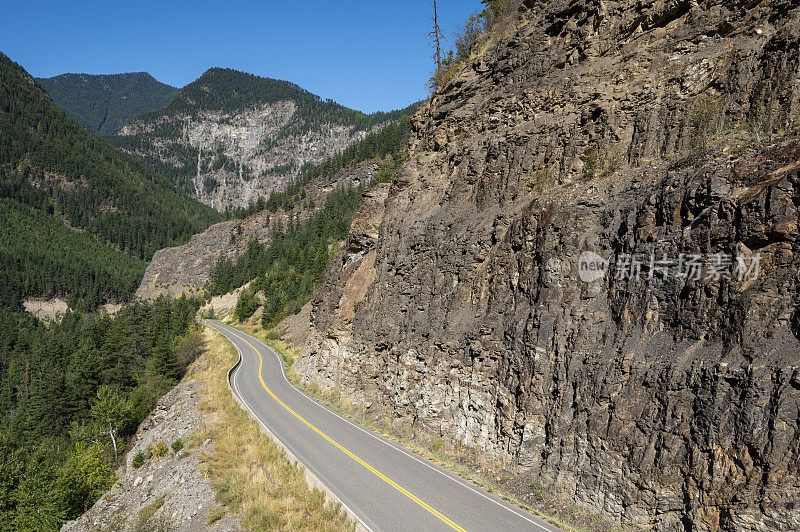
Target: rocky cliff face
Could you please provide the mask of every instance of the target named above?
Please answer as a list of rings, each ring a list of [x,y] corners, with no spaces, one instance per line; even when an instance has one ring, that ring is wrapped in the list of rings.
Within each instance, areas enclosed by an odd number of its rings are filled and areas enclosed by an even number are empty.
[[[285,228],[291,215],[303,221],[317,209],[322,207],[326,197],[338,187],[357,186],[370,181],[378,167],[378,163],[369,161],[342,170],[331,176],[322,176],[311,181],[306,185],[304,198],[291,211],[279,210],[275,212],[263,211],[241,220],[233,220],[213,225],[204,232],[194,236],[184,245],[160,250],[154,254],[135,296],[140,299],[153,299],[161,295],[178,296],[182,294],[197,294],[210,279],[212,268],[223,257],[233,261],[245,252],[250,242],[255,239],[264,244],[270,241],[274,224],[279,223]]]
[[[312,130],[286,135],[283,129],[292,124],[297,104],[289,100],[233,112],[206,111],[193,115],[179,115],[160,117],[155,121],[144,119],[136,120],[122,128],[120,135],[149,139],[133,154],[156,158],[175,167],[180,171],[191,174],[191,190],[199,200],[219,210],[245,207],[260,196],[267,198],[271,191],[284,189],[290,179],[298,177],[302,166],[308,163],[318,163],[366,136],[366,131],[353,131],[352,127],[335,124],[326,124]],[[183,154],[182,148],[192,148],[192,158],[188,160],[173,156],[176,152]],[[158,131],[167,131],[171,133],[161,135]]]
[[[274,190],[282,191],[290,181],[299,177],[312,165],[322,163],[356,142],[413,112],[417,105],[395,112],[366,114],[323,99],[290,82],[261,77],[230,69],[211,68],[195,81],[184,87],[163,108],[134,118],[109,140],[127,152],[138,156],[160,173],[170,175],[178,186],[220,211],[247,206],[260,196],[265,198]]]
[[[520,475],[569,488],[577,501],[629,523],[665,530],[763,530],[800,528],[800,292],[797,287],[800,264],[800,9],[795,1],[585,1],[527,2],[519,29],[466,66],[416,117],[409,162],[390,187],[369,195],[345,250],[329,270],[313,304],[314,336],[296,368],[305,380],[350,390],[357,399],[419,430],[457,440],[513,462]]]

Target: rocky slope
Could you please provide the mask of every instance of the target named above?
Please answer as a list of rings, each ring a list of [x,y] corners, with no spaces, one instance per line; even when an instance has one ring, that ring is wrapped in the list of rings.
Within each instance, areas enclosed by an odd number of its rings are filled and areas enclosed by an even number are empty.
[[[305,188],[305,199],[288,212],[281,209],[276,212],[262,211],[244,219],[227,221],[212,226],[204,232],[194,236],[188,243],[177,247],[163,249],[156,252],[146,270],[142,281],[136,292],[136,299],[154,299],[163,294],[173,296],[196,293],[209,281],[212,268],[223,257],[233,261],[246,250],[250,242],[254,239],[267,244],[271,239],[273,227],[278,223],[285,228],[291,215],[303,221],[317,209],[323,206],[325,198],[338,187],[357,186],[370,181],[379,166],[376,161],[368,161],[344,169],[331,176],[321,176],[310,181]]]
[[[211,69],[193,83],[182,89],[164,109],[138,117],[124,126],[114,142],[127,151],[148,160],[162,171],[172,175],[178,183],[201,201],[221,211],[246,206],[260,196],[267,197],[271,191],[283,189],[293,179],[299,176],[304,165],[320,163],[366,136],[371,131],[399,118],[402,112],[365,114],[320,98],[290,83],[251,75],[228,69]]]
[[[362,403],[407,425],[512,460],[519,475],[569,490],[576,501],[627,523],[664,530],[784,530],[800,528],[800,324],[800,253],[800,8],[796,1],[579,1],[524,2],[524,18],[515,31],[474,59],[416,115],[410,159],[390,187],[368,196],[345,250],[334,262],[312,304],[313,337],[295,367],[305,380],[348,390]],[[589,277],[585,253],[600,270]]]
[[[198,408],[202,393],[191,375],[160,399],[154,410],[140,426],[124,464],[118,469],[116,484],[79,518],[64,525],[61,531],[68,532],[106,530],[127,531],[156,530],[238,530],[238,517],[226,516],[209,525],[209,513],[215,505],[215,494],[200,464],[203,456],[213,452],[213,442],[205,440],[197,448],[172,451],[171,445],[178,440],[184,443],[195,433],[214,421]],[[151,452],[159,447],[164,448],[164,455],[146,459],[139,467],[134,466],[133,459],[136,454]]]

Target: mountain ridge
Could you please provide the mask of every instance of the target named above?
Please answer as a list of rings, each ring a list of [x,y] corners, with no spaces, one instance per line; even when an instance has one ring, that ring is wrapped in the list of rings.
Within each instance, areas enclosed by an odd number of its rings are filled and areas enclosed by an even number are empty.
[[[266,198],[271,192],[283,189],[301,174],[306,165],[320,163],[385,125],[399,120],[416,106],[391,112],[366,114],[323,99],[293,83],[254,75],[231,69],[215,67],[206,71],[202,76],[179,91],[166,107],[132,118],[110,141],[128,153],[138,156],[203,202],[221,211],[245,207],[259,197]]]
[[[167,104],[179,89],[160,82],[147,72],[130,72],[132,73],[105,74],[66,73],[47,78],[36,78],[55,102],[71,116],[97,134],[114,134],[133,117],[162,107]]]
[[[9,204],[3,206],[9,223],[29,223],[32,227],[9,227],[3,233],[4,303],[17,307],[21,297],[51,296],[76,297],[92,308],[109,299],[119,302],[132,296],[137,282],[130,277],[143,275],[144,262],[157,250],[171,244],[177,244],[222,218],[218,213],[178,192],[166,179],[151,172],[137,160],[118,151],[70,117],[53,102],[40,84],[18,64],[0,53],[0,196]],[[94,248],[99,272],[89,267],[82,272],[64,263],[44,236],[49,234],[62,245]],[[48,262],[42,266],[49,272],[47,279],[29,268],[33,257]],[[78,262],[86,259],[78,250],[66,248],[64,257],[72,253]],[[107,253],[96,246],[105,246]]]

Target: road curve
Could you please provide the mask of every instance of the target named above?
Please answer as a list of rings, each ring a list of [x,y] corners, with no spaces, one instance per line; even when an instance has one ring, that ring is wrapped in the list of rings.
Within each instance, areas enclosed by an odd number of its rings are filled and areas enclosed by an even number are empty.
[[[496,496],[344,417],[312,400],[288,381],[279,355],[256,338],[215,321],[204,322],[222,333],[239,350],[241,361],[231,376],[233,391],[264,427],[335,495],[365,529],[373,531],[521,531],[554,532],[560,529]]]

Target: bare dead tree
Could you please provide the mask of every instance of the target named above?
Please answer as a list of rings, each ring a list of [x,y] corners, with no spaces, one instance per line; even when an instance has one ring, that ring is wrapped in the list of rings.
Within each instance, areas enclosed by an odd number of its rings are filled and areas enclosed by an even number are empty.
[[[110,438],[112,442],[113,446],[115,461],[118,456],[118,450],[116,437],[117,433],[117,429],[109,422],[108,427],[109,430],[106,433]]]
[[[429,38],[433,42],[435,49],[434,57],[436,61],[437,72],[441,69],[442,65],[441,30],[438,24],[438,12],[436,0],[432,0],[433,14],[433,27],[429,34]]]

